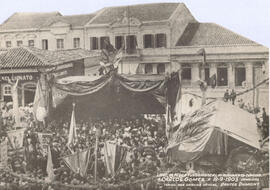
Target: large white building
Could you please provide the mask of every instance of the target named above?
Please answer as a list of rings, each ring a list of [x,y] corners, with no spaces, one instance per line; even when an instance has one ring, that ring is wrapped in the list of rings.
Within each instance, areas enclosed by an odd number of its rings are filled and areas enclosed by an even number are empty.
[[[0,27],[0,48],[9,48],[23,45],[32,46],[43,49],[54,50],[80,48],[99,52],[104,46],[104,40],[109,39],[112,44],[118,49],[124,45],[125,49],[124,58],[122,63],[119,67],[119,73],[163,74],[180,69],[182,70],[182,83],[184,88],[184,92],[189,92],[197,94],[201,93],[197,83],[198,78],[203,78],[207,80],[215,74],[216,76],[217,86],[214,88],[208,87],[207,96],[216,97],[222,97],[226,88],[234,88],[238,93],[254,86],[268,77],[269,53],[268,48],[229,30],[215,23],[201,23],[195,19],[186,6],[182,3],[156,3],[154,4],[146,4],[127,6],[104,8],[92,14],[64,16],[57,12],[47,13],[15,13],[4,22]],[[245,94],[240,98],[254,106],[263,106],[268,108],[268,82],[255,90]],[[86,74],[91,75],[93,70],[86,65]],[[204,57],[201,52],[204,52],[206,65],[202,65]],[[92,60],[98,62],[97,58]]]

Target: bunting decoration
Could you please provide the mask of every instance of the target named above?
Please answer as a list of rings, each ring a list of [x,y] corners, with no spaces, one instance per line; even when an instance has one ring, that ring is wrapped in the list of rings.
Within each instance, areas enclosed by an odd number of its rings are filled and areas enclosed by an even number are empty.
[[[35,118],[37,121],[41,121],[44,122],[46,117],[47,117],[46,102],[44,93],[42,92],[40,80],[39,82],[38,80],[37,85],[34,100],[33,111]]]
[[[89,157],[90,159],[91,153],[90,148],[89,148],[85,150],[80,152],[77,152],[68,156],[64,157],[63,159],[68,167],[75,173],[80,174],[83,178],[86,174],[89,162]]]

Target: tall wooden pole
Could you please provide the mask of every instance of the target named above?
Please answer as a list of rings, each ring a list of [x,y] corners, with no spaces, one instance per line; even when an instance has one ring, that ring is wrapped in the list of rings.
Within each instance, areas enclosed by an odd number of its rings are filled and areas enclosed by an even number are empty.
[[[95,168],[94,174],[94,178],[96,184],[97,181],[97,171],[98,157],[98,151],[99,137],[101,132],[99,128],[96,128],[96,135],[95,150],[95,166],[94,170]]]

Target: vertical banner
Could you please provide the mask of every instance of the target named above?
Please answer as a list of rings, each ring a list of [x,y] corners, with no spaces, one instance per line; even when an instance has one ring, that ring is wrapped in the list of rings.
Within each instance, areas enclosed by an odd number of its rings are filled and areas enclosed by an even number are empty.
[[[1,143],[0,144],[0,169],[2,169],[6,167],[7,167],[8,156],[7,152],[8,154],[7,142],[9,141],[6,139]]]
[[[42,152],[41,152],[45,157],[48,153],[48,149],[50,137],[53,135],[49,133],[37,133],[39,142],[40,142],[40,147]]]
[[[13,149],[18,149],[23,147],[23,141],[25,128],[23,128],[21,129],[8,131],[7,134],[10,142]]]

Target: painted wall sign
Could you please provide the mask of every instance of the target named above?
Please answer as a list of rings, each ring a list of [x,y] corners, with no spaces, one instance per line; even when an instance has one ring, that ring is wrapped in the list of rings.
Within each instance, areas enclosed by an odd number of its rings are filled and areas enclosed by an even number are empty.
[[[23,73],[21,74],[0,74],[0,82],[3,81],[7,82],[7,81],[11,80],[12,81],[16,81],[17,79],[21,81],[30,81],[37,80],[38,74],[36,73],[29,73],[25,74]]]

